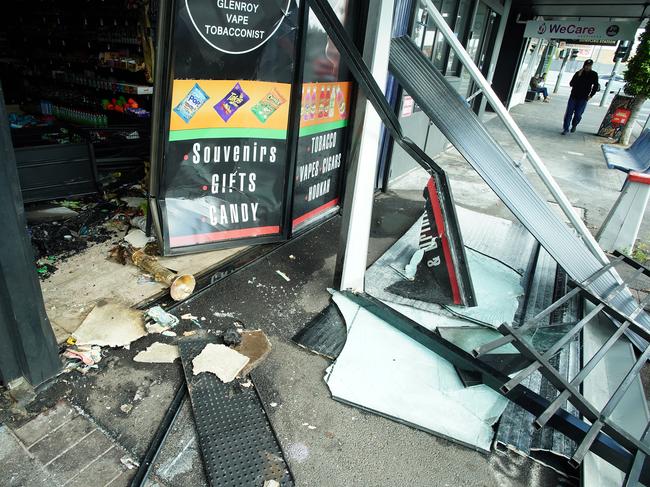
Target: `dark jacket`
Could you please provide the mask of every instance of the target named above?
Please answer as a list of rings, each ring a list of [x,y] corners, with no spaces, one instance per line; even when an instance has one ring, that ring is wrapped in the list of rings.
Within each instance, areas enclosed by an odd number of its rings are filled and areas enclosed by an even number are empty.
[[[572,87],[571,96],[576,99],[587,99],[600,90],[600,86],[598,82],[598,74],[592,70],[588,72],[582,71],[576,72],[570,82],[570,86]]]

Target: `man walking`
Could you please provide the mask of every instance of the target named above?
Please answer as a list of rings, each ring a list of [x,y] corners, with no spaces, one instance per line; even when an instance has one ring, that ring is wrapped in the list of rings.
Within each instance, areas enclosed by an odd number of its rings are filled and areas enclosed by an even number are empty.
[[[562,135],[566,135],[569,131],[575,132],[577,126],[580,122],[587,103],[600,88],[598,81],[598,74],[592,70],[593,60],[589,59],[584,62],[583,67],[575,73],[570,82],[572,89],[565,113],[563,127]]]

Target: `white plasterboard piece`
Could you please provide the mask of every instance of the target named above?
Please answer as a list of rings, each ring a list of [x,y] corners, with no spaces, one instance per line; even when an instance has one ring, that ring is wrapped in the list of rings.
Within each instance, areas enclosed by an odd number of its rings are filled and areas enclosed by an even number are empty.
[[[214,374],[225,383],[231,382],[241,371],[249,361],[248,357],[224,345],[211,343],[206,345],[202,351],[192,360],[193,368],[193,374],[197,375],[202,372],[206,372]]]
[[[146,349],[135,355],[133,359],[135,362],[152,363],[172,363],[180,356],[178,346],[159,342],[155,342]]]
[[[334,364],[329,368],[325,379],[335,398],[407,423],[465,445],[489,452],[494,433],[491,425],[500,417],[507,403],[506,399],[486,386],[464,387],[453,365],[340,294],[336,293],[333,298],[346,320],[348,331],[346,345]]]
[[[77,345],[94,345],[114,347],[123,347],[147,334],[143,320],[142,312],[131,308],[121,303],[113,301],[101,301],[93,309],[74,333]]]

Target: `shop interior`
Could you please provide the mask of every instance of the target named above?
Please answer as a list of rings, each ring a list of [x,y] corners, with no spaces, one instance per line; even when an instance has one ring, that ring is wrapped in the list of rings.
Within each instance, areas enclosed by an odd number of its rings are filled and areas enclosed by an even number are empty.
[[[158,0],[18,0],[14,2],[15,21],[6,23],[0,37],[0,76],[11,132],[29,231],[48,316],[59,342],[66,339],[99,301],[114,299],[135,307],[142,307],[166,294],[166,287],[130,263],[122,264],[114,248],[124,240],[154,256],[161,255],[154,240],[146,237],[153,84],[153,64]],[[247,249],[241,247],[183,256],[159,258],[161,264],[179,274],[191,274],[197,278],[213,275]]]

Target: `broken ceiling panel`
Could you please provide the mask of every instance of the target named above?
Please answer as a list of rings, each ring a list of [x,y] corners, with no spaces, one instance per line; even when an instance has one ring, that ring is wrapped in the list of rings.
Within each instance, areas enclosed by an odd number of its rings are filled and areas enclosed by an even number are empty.
[[[88,315],[73,335],[78,345],[94,345],[114,347],[124,347],[147,334],[144,324],[142,312],[131,308],[119,302],[103,300],[98,302],[95,307]]]
[[[340,294],[335,293],[333,298],[346,320],[348,328],[348,337],[345,346],[335,363],[327,370],[326,381],[335,399],[352,404],[479,450],[489,451],[493,435],[492,425],[496,422],[506,406],[507,400],[496,392],[483,385],[466,388],[451,364]]]

